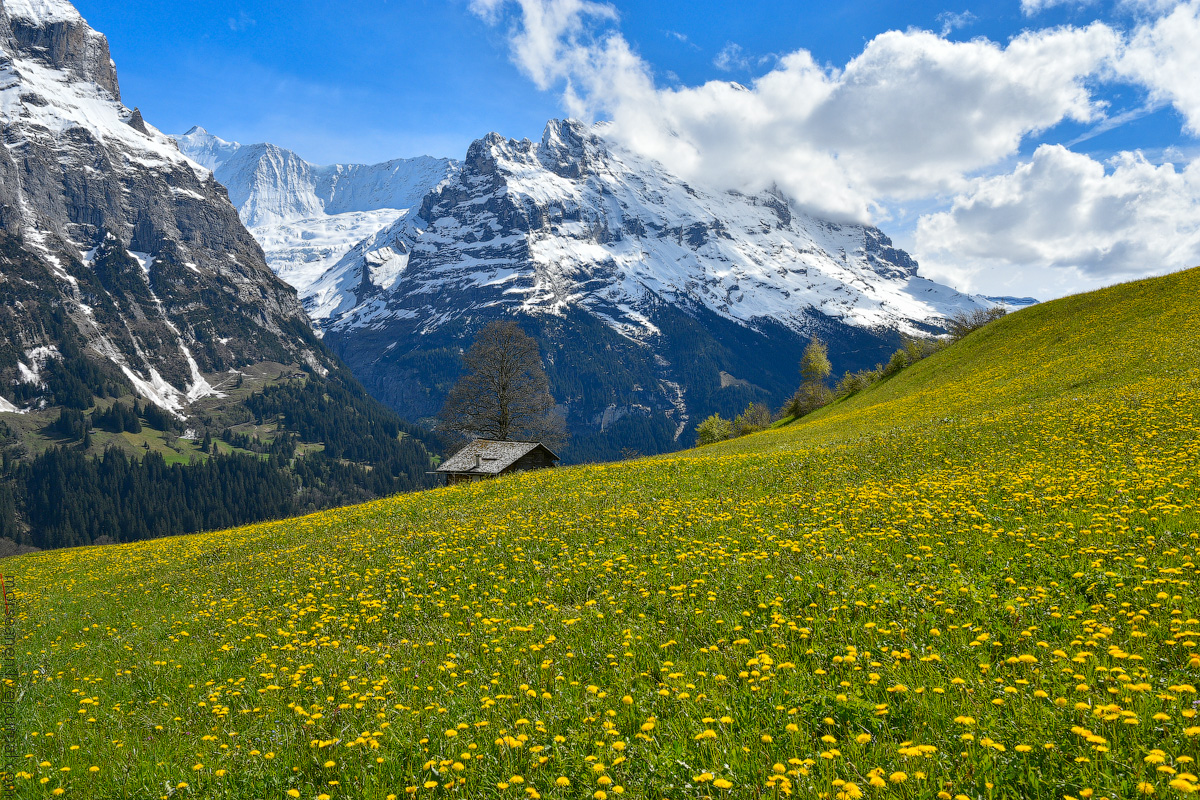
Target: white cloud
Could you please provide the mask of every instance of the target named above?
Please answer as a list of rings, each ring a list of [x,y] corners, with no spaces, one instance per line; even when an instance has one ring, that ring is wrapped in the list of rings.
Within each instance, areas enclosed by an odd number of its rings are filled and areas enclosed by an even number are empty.
[[[741,70],[749,68],[750,62],[743,52],[740,45],[730,42],[721,49],[713,61],[714,66],[723,71]]]
[[[946,37],[956,29],[967,27],[971,25],[979,18],[969,10],[961,12],[943,12],[938,14],[936,18],[938,22],[942,22],[941,36]]]
[[[1004,175],[977,179],[954,201],[950,210],[923,216],[917,225],[916,246],[925,272],[964,285],[995,285],[1006,277],[1021,276],[1025,286],[1049,279],[1044,294],[1060,276],[1038,276],[1037,272],[1049,268],[1068,271],[1080,285],[1099,285],[1120,278],[1168,271],[1200,264],[1200,159],[1178,168],[1171,164],[1154,165],[1138,153],[1125,152],[1104,163],[1057,145],[1042,145],[1030,159]]]
[[[686,179],[737,189],[758,189],[775,184],[810,211],[840,219],[867,220],[883,201],[953,191],[971,173],[1015,153],[1024,137],[1068,118],[1085,122],[1099,115],[1084,82],[1115,54],[1120,40],[1112,30],[1099,24],[1083,28],[1062,28],[1023,34],[1004,47],[984,40],[955,43],[925,31],[889,32],[877,37],[841,71],[822,68],[804,49],[783,57],[776,68],[747,85],[715,81],[696,87],[658,88],[649,68],[617,33],[570,51],[569,59],[560,63],[567,83],[564,98],[571,115],[586,119],[610,118],[612,137],[658,160]]]
[[[1182,4],[1184,0],[1119,0],[1118,5],[1125,10],[1140,15],[1157,16],[1169,12],[1177,6]]]
[[[667,30],[663,32],[668,38],[673,39],[685,45],[692,50],[701,50],[700,46],[690,40],[687,34],[677,31],[671,30]]]
[[[1062,277],[1044,279],[1043,285],[1160,270],[1196,258],[1197,167],[1154,166],[1138,155],[1124,154],[1107,166],[1061,148],[1040,148],[1032,160],[1008,172],[1024,141],[1066,120],[1094,124],[1085,138],[1171,102],[1198,135],[1200,129],[1200,0],[1165,6],[1165,0],[1124,0],[1138,6],[1128,35],[1104,23],[1029,30],[1002,44],[979,38],[959,43],[923,30],[890,31],[873,38],[856,57],[840,68],[818,64],[806,49],[779,58],[772,69],[744,85],[723,80],[683,87],[657,85],[651,68],[615,29],[616,13],[610,5],[585,0],[473,0],[476,13],[510,25],[514,62],[542,88],[561,87],[564,106],[577,119],[610,121],[606,134],[690,181],[743,191],[778,186],[800,207],[829,219],[865,222],[888,217],[902,204],[948,209],[922,218],[916,231],[917,253],[932,272],[966,281],[983,266],[1002,267],[1011,275],[1037,276],[1054,267]],[[1150,96],[1143,108],[1109,117],[1092,90],[1114,82],[1145,87]],[[731,43],[714,62],[722,69],[747,66],[746,54]],[[1027,14],[1065,0],[1025,0]],[[967,20],[947,17],[941,21],[951,28]],[[1001,168],[1007,174],[980,178]]]
[[[1094,0],[1021,0],[1021,9],[1023,14],[1030,16],[1037,14],[1046,9],[1061,6],[1072,6],[1081,7],[1093,4]]]
[[[589,32],[586,24],[591,20],[615,20],[619,15],[611,4],[586,0],[513,0],[521,11],[521,23],[510,32],[514,60],[540,89],[547,89],[560,79],[569,78],[579,58],[588,47]],[[494,23],[500,19],[504,8],[511,0],[471,0],[471,10],[486,20]]]
[[[1168,14],[1137,28],[1118,64],[1118,71],[1123,75],[1149,88],[1152,100],[1170,102],[1184,116],[1187,128],[1194,134],[1200,135],[1200,24],[1200,0],[1193,1],[1175,6]]]

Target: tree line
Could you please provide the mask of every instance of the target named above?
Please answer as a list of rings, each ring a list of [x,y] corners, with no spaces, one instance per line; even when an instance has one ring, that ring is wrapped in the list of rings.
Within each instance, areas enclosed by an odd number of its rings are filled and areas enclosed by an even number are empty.
[[[301,380],[270,386],[250,396],[244,403],[257,422],[274,421],[279,429],[267,440],[225,428],[217,436],[231,445],[251,452],[219,453],[213,434],[206,430],[199,454],[189,463],[167,464],[163,456],[152,450],[136,458],[114,447],[97,457],[86,454],[93,428],[138,433],[144,425],[160,430],[174,430],[180,423],[152,403],[117,403],[89,414],[74,408],[63,408],[46,431],[70,441],[31,458],[17,458],[17,450],[5,450],[0,474],[0,536],[22,545],[47,548],[127,541],[220,528],[296,515],[432,485],[430,447],[437,449],[435,441],[362,393],[334,381]],[[301,456],[296,454],[301,441],[324,445]]]
[[[780,420],[788,418],[798,419],[836,400],[853,395],[964,338],[971,333],[1006,315],[1006,309],[997,307],[958,312],[943,321],[947,334],[942,337],[922,337],[902,336],[902,346],[894,352],[886,364],[880,363],[873,368],[853,372],[847,371],[832,389],[827,385],[832,369],[827,347],[819,337],[813,337],[803,354],[799,367],[802,383],[776,415],[762,403],[749,405],[744,412],[732,420],[724,419],[718,414],[711,415],[696,427],[698,444],[709,444],[763,430]]]

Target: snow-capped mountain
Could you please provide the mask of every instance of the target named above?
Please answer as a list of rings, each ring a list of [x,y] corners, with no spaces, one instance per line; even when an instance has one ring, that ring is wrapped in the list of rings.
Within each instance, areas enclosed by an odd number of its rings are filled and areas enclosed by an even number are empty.
[[[550,121],[540,142],[516,141],[493,133],[471,144],[461,168],[428,193],[416,208],[355,246],[301,295],[328,342],[373,392],[415,418],[435,411],[453,371],[442,362],[486,320],[515,314],[541,335],[557,392],[577,434],[610,426],[622,417],[663,421],[648,449],[662,449],[667,419],[672,440],[710,411],[736,412],[750,399],[778,405],[796,382],[796,359],[811,335],[828,339],[836,370],[857,368],[884,359],[902,333],[934,330],[940,319],[960,309],[992,305],[918,276],[917,264],[876,228],[820,221],[797,210],[778,191],[748,195],[688,185],[658,165],[604,139],[603,130],[571,121]]]
[[[103,357],[120,380],[160,406],[179,412],[197,398],[219,392],[217,373],[265,359],[321,365],[320,347],[305,333],[306,317],[293,291],[272,274],[211,172],[183,157],[174,142],[121,103],[116,72],[104,36],[90,28],[70,3],[60,0],[4,0],[0,10],[0,112],[5,146],[0,147],[0,226],[7,243],[3,273],[8,295],[6,354],[0,360],[0,375],[21,383],[21,402],[31,402],[44,354],[63,354],[63,337],[78,331],[90,352]],[[40,318],[45,312],[57,315],[55,323]]]
[[[365,499],[430,484],[423,435],[371,398],[316,335],[294,290],[273,273],[213,172],[184,156],[173,141],[124,105],[107,43],[66,0],[0,0],[0,433],[5,469],[0,478],[0,537],[40,547],[86,544],[215,528]]]
[[[198,126],[174,138],[183,153],[202,166],[213,171],[218,181],[225,186],[242,220],[262,246],[271,269],[302,293],[358,241],[393,223],[407,209],[418,204],[428,191],[457,171],[456,161],[424,156],[370,165],[358,164],[312,165],[291,151],[272,144],[244,145],[219,138]]]
[[[651,299],[702,307],[730,320],[752,327],[756,319],[770,318],[802,333],[809,328],[813,312],[857,327],[908,330],[934,323],[955,309],[988,301],[969,297],[918,276],[916,263],[876,228],[825,222],[796,211],[780,193],[752,196],[693,187],[665,172],[660,165],[618,148],[575,121],[549,122],[540,143],[516,141],[491,134],[470,146],[463,172],[424,198],[420,208],[358,245],[303,295],[314,318],[330,331],[373,325],[392,308],[420,314],[441,325],[445,309],[428,303],[433,290],[502,287],[505,304],[529,313],[557,313],[567,306],[581,306],[609,319],[616,328],[635,337],[656,332],[640,308]]]

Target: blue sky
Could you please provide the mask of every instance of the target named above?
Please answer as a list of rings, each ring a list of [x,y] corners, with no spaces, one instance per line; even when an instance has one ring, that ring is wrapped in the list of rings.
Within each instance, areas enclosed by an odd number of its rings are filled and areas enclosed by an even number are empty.
[[[491,131],[536,138],[547,119],[564,114],[557,92],[537,90],[511,61],[503,30],[487,25],[460,0],[437,2],[418,0],[332,3],[319,1],[166,3],[161,0],[75,0],[86,19],[108,37],[127,104],[140,106],[147,119],[167,132],[182,132],[196,123],[225,138],[247,142],[268,141],[294,149],[313,162],[374,161],[417,154],[460,157],[471,140]],[[967,11],[972,17],[948,33],[955,40],[984,36],[1003,42],[1033,23],[1013,1],[947,7],[937,3],[697,2],[661,0],[653,3],[617,2],[622,33],[648,62],[663,85],[693,85],[716,79],[748,80],[770,69],[778,55],[806,48],[822,63],[840,66],[861,52],[866,41],[887,30],[915,27],[939,31]],[[1090,141],[1084,150],[1105,153],[1125,147],[1161,148],[1180,142],[1178,114],[1168,108]],[[1035,24],[1087,23],[1100,7],[1049,9]],[[1087,127],[1069,124],[1048,136],[1028,140],[1026,151],[1043,138],[1069,140]],[[735,44],[745,62],[720,69],[714,63],[728,46]],[[1133,92],[1112,99],[1123,107],[1139,105]]]
[[[379,160],[421,154],[460,157],[470,141],[493,129],[508,136],[537,138],[548,117],[573,115],[614,121],[614,135],[693,178],[741,189],[776,183],[812,214],[877,223],[921,258],[925,273],[968,289],[1047,296],[1200,261],[1200,92],[1194,88],[1200,50],[1200,0],[1016,0],[953,5],[899,2],[593,2],[589,0],[421,0],[167,3],[160,0],[75,0],[88,22],[108,36],[127,106],[139,106],[149,122],[170,133],[198,124],[227,139],[276,142],[317,163]],[[751,88],[747,110],[723,88],[730,80]],[[810,96],[826,98],[824,111],[798,113]],[[737,115],[768,118],[762,125],[747,125]],[[940,135],[944,154],[928,150]],[[678,141],[647,133],[669,131]]]

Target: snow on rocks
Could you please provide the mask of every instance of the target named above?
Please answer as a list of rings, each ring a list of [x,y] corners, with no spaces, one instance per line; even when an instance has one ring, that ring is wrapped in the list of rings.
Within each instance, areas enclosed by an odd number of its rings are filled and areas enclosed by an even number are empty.
[[[877,229],[818,220],[791,206],[780,192],[745,194],[690,185],[666,172],[660,164],[618,147],[578,122],[551,120],[540,142],[516,141],[492,133],[471,145],[461,171],[430,192],[420,206],[354,247],[301,292],[311,316],[324,328],[340,330],[377,326],[389,313],[410,312],[426,297],[451,298],[488,290],[523,313],[560,314],[570,307],[586,308],[626,336],[637,338],[657,333],[644,309],[656,302],[702,306],[745,327],[767,318],[802,332],[814,311],[849,325],[914,332],[960,309],[992,305],[986,298],[970,297],[918,276],[916,263]],[[424,311],[434,328],[448,308],[429,302]]]
[[[198,164],[210,170],[226,188],[244,223],[262,246],[272,270],[306,296],[320,277],[357,243],[396,222],[430,190],[458,170],[457,161],[422,156],[370,165],[353,164],[313,165],[291,151],[269,144],[244,145],[222,139],[197,126],[175,138],[181,151]],[[383,281],[402,270],[403,255],[397,253],[378,260],[377,270]]]

